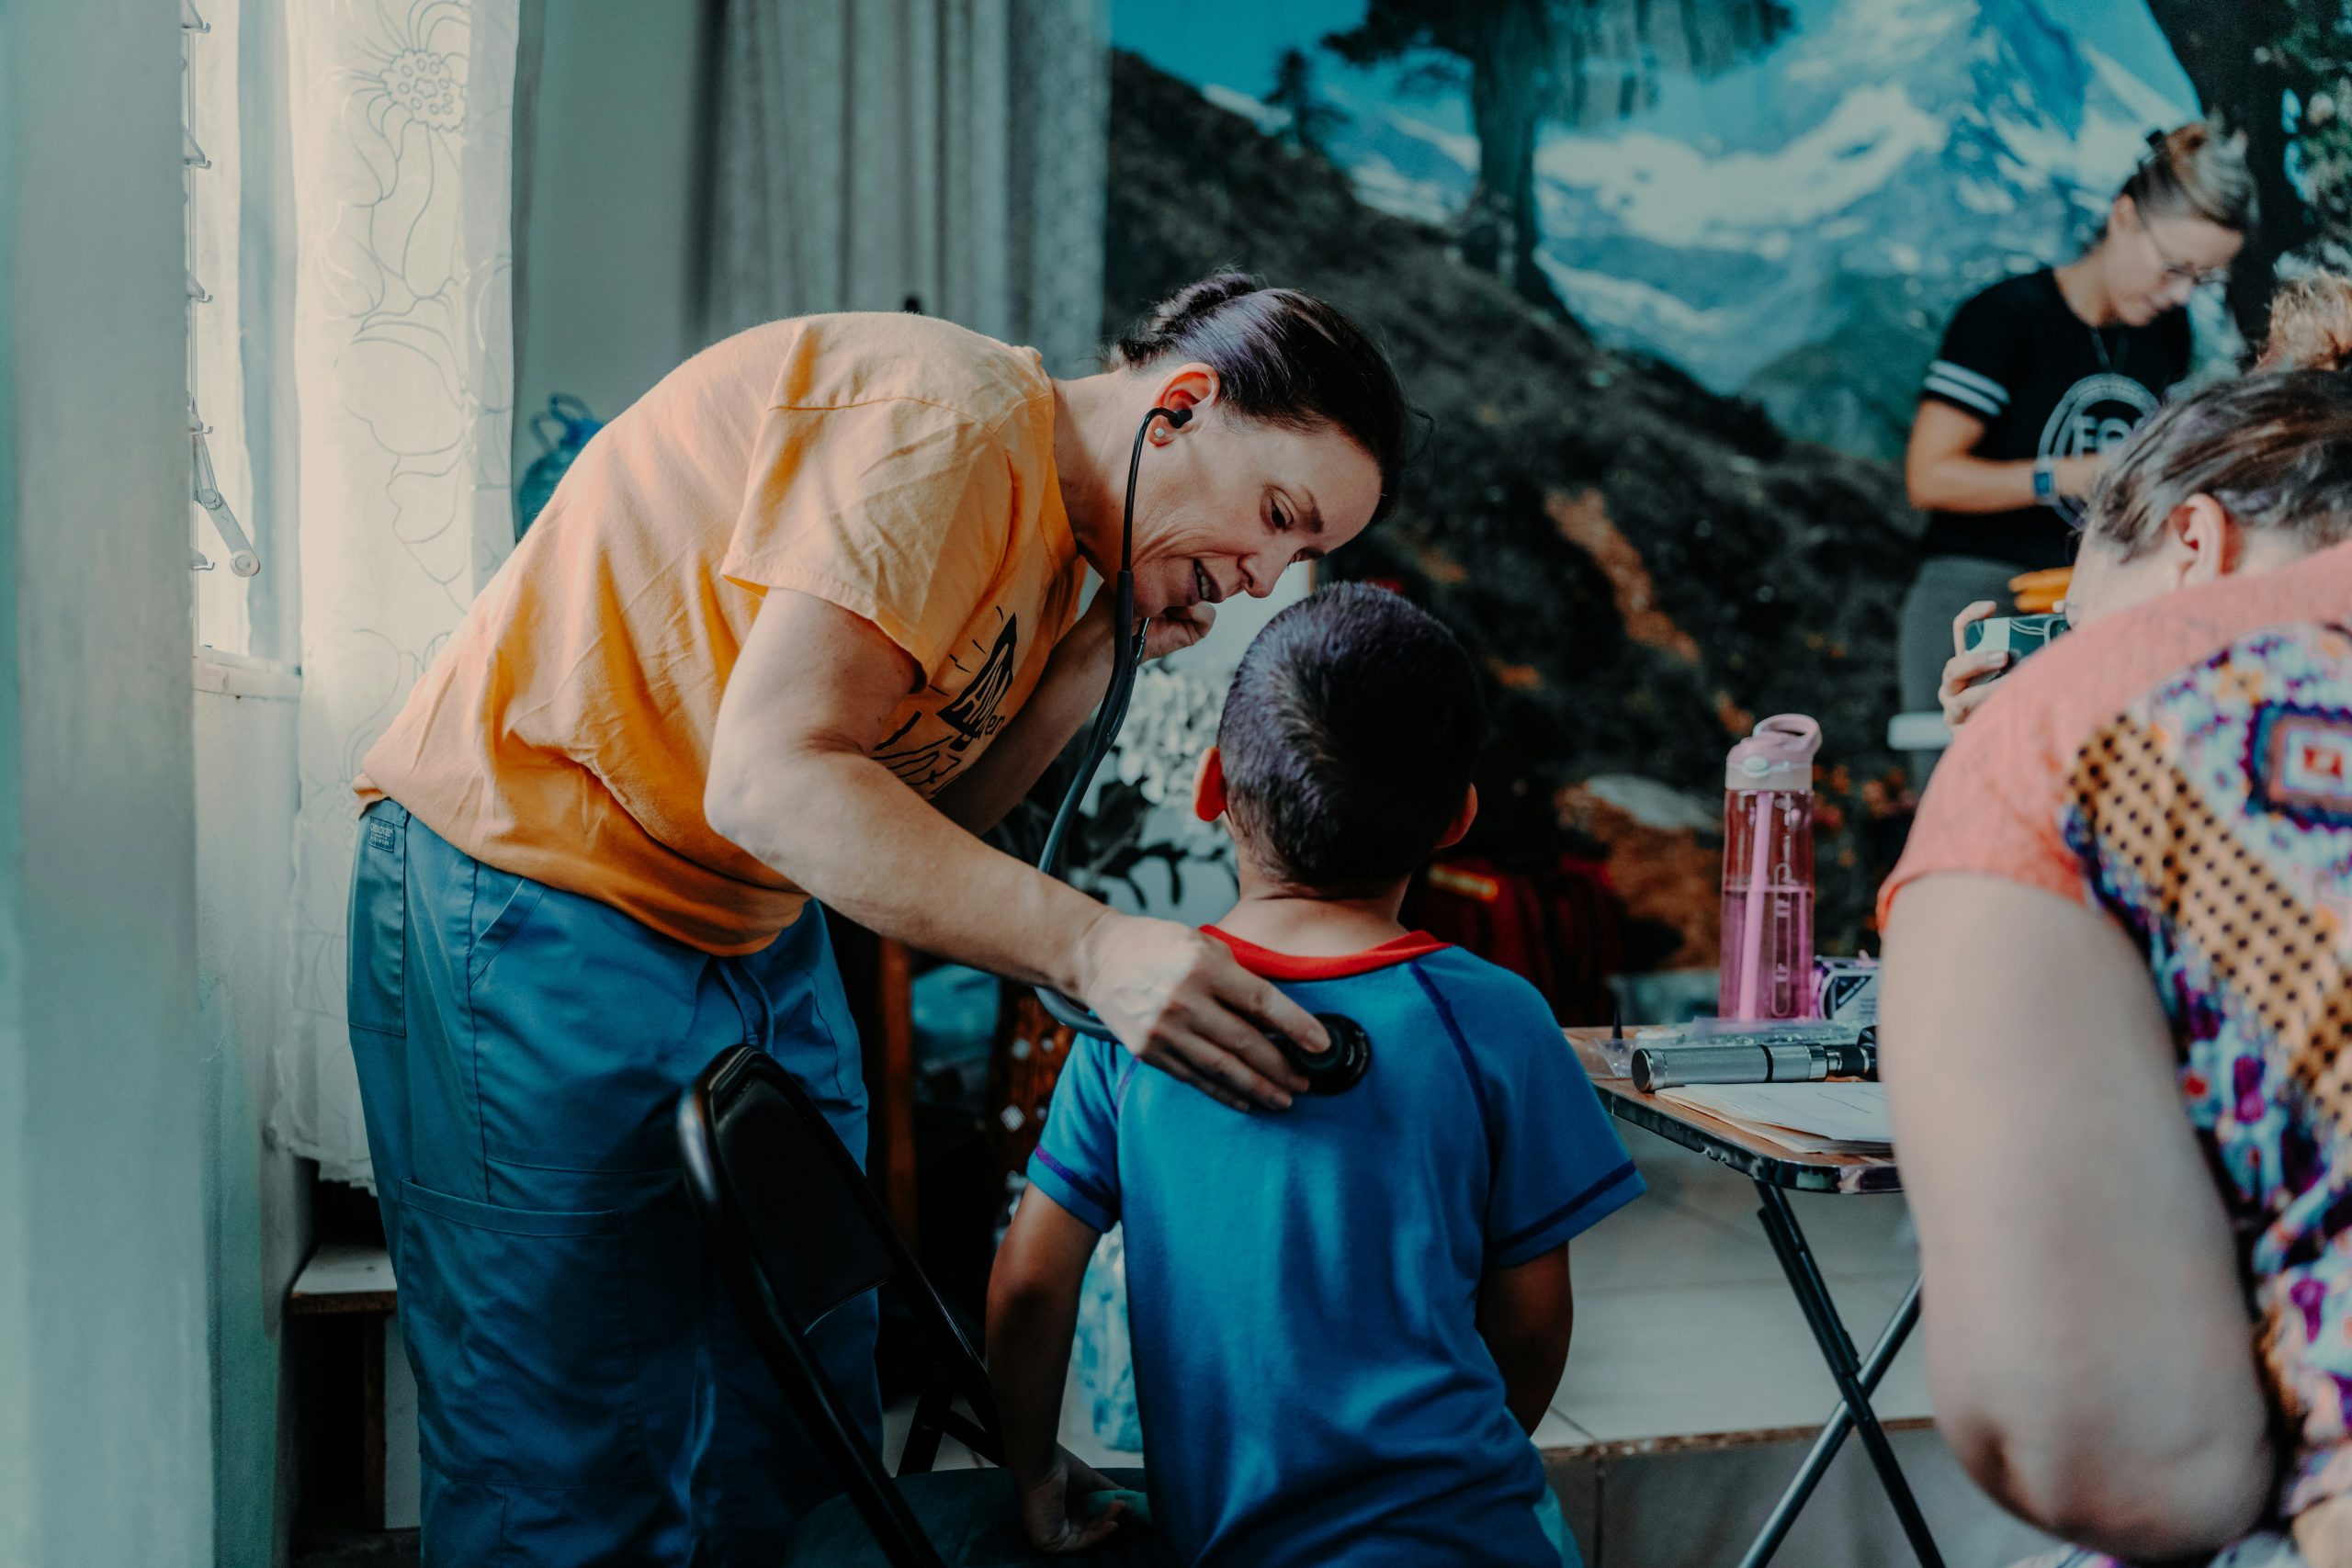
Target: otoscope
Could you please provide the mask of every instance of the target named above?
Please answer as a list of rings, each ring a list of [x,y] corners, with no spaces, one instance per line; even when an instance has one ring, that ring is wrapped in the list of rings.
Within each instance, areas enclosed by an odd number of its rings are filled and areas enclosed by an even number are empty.
[[[1141,454],[1155,421],[1165,420],[1170,430],[1183,427],[1193,415],[1191,410],[1154,406],[1138,426],[1133,446],[1125,499],[1120,567],[1114,582],[1115,644],[1113,673],[1076,774],[1056,813],[1037,865],[1045,874],[1059,878],[1065,840],[1081,802],[1126,715],[1137,670],[1145,650],[1148,627],[1136,626],[1132,560],[1134,507]],[[1369,1066],[1370,1042],[1361,1026],[1342,1014],[1315,1014],[1330,1039],[1329,1051],[1310,1053],[1282,1034],[1268,1034],[1289,1063],[1306,1078],[1313,1093],[1338,1093],[1356,1084]],[[1035,994],[1054,1021],[1081,1034],[1109,1042],[1116,1037],[1088,1007],[1050,987],[1038,986]]]

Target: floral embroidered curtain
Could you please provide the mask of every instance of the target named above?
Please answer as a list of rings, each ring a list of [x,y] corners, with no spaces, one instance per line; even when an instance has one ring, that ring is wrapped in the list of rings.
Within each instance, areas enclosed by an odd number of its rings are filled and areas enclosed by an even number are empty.
[[[279,1052],[274,1129],[331,1179],[366,1182],[369,1161],[345,1021],[345,908],[357,817],[350,785],[363,756],[513,545],[509,477],[513,347],[510,318],[512,97],[520,0],[307,0],[286,8],[291,192],[298,253],[292,351],[299,420],[299,537],[302,687],[298,724],[301,802],[295,831],[290,1031]]]

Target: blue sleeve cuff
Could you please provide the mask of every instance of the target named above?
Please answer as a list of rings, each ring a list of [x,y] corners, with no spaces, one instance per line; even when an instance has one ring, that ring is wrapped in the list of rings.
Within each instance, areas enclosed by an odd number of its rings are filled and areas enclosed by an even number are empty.
[[[1099,1232],[1108,1232],[1118,1221],[1116,1198],[1061,1164],[1042,1146],[1036,1149],[1027,1168],[1027,1179],[1071,1215]]]
[[[1559,1247],[1641,1195],[1646,1186],[1630,1157],[1549,1213],[1496,1240],[1488,1245],[1485,1265],[1488,1269],[1516,1267]]]

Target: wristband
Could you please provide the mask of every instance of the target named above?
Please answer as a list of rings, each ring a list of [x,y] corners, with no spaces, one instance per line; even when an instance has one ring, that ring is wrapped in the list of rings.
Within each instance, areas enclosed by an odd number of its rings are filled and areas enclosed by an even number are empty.
[[[2058,499],[2055,476],[2055,458],[2044,455],[2035,460],[2032,475],[2033,498],[2036,503],[2044,506],[2054,506]]]

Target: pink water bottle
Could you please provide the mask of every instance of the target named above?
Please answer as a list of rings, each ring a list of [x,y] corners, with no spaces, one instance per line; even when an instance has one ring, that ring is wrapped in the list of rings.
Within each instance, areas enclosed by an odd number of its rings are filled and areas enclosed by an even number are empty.
[[[1729,752],[1726,769],[1719,1015],[1740,1020],[1777,1020],[1813,1017],[1814,911],[1813,761],[1820,743],[1819,725],[1805,715],[1782,715],[1766,718]]]

